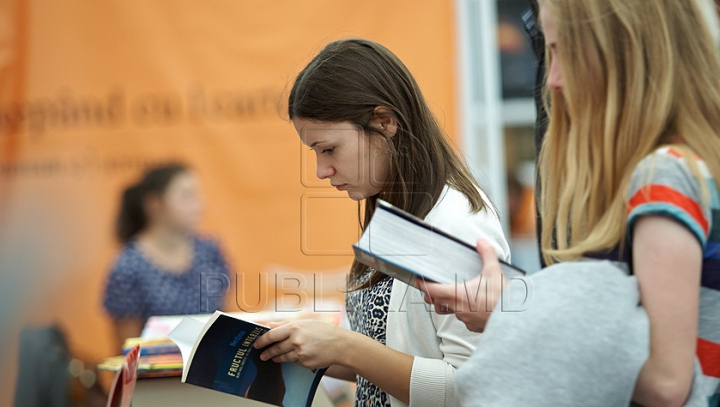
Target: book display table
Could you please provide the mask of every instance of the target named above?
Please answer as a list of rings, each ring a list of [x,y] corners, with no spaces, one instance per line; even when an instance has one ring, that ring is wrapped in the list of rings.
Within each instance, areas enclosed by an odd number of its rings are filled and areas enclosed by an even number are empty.
[[[180,383],[180,377],[167,377],[165,378],[141,378],[137,380],[132,403],[133,407],[211,407],[267,407],[270,405],[252,400],[211,390],[196,386]],[[317,390],[312,407],[333,407],[333,404],[322,385]]]

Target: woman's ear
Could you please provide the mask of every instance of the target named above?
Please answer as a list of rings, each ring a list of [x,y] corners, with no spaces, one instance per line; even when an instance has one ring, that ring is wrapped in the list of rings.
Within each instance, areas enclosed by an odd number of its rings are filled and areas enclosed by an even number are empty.
[[[386,107],[382,106],[377,106],[373,112],[373,118],[371,122],[371,125],[381,131],[386,137],[390,138],[394,137],[397,132],[397,119],[392,110]]]

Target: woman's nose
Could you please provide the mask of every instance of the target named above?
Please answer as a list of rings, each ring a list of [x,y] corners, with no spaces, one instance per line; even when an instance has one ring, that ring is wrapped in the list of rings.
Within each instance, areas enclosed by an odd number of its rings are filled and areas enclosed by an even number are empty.
[[[316,176],[321,180],[329,178],[333,176],[335,172],[334,168],[330,165],[326,165],[320,162],[317,163]]]
[[[562,91],[562,76],[559,62],[555,58],[551,63],[547,79],[547,85],[551,90],[556,91]]]

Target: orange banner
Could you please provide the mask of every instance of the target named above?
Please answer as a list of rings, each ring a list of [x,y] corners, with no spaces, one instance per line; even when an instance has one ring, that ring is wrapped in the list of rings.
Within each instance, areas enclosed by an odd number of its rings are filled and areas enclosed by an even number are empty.
[[[330,40],[353,36],[374,39],[392,49],[414,74],[432,107],[450,134],[454,134],[456,93],[454,5],[453,1],[375,0],[360,2],[325,0],[272,2],[256,0],[180,1],[6,0],[0,7],[0,161],[0,342],[3,360],[16,362],[17,334],[24,325],[58,322],[66,329],[73,350],[95,359],[112,354],[110,322],[101,305],[102,292],[109,268],[119,247],[112,234],[122,188],[138,178],[145,166],[173,159],[186,162],[199,174],[206,206],[201,231],[219,239],[234,277],[225,307],[229,310],[261,308],[274,305],[276,283],[305,300],[318,294],[341,299],[342,276],[352,259],[351,244],[358,239],[357,205],[314,177],[314,155],[302,146],[285,114],[286,94],[296,73]],[[1,405],[10,404],[13,369],[7,368],[0,377]]]

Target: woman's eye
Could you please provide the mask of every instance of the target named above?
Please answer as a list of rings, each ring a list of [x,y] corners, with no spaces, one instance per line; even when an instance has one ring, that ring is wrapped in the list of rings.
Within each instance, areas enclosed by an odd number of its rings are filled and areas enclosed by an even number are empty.
[[[321,150],[321,153],[325,154],[326,153],[330,154],[334,151],[334,147],[332,148],[326,148]]]

